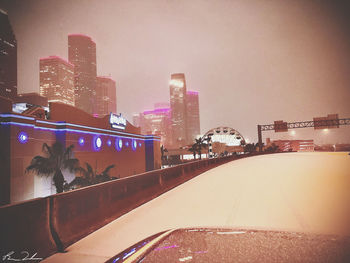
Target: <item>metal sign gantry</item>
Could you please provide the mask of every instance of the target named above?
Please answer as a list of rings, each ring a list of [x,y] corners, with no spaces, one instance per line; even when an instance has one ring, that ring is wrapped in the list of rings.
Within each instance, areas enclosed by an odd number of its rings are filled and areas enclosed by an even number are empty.
[[[278,128],[284,129],[287,124],[287,129],[306,128],[316,127],[333,128],[337,128],[341,125],[350,125],[350,118],[344,118],[340,119],[334,119],[306,121],[297,122],[272,124],[264,125],[257,125],[258,133],[258,140],[259,150],[261,153],[262,149],[262,132],[264,131],[275,130],[275,131],[280,129]]]

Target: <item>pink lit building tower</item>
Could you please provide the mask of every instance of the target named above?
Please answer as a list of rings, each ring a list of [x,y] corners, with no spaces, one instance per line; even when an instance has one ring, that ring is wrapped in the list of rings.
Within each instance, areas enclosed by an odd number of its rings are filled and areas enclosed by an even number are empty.
[[[75,106],[74,97],[74,66],[69,62],[59,57],[55,56],[51,56],[49,57],[40,59],[40,95],[46,97],[48,100],[48,102],[59,102],[70,105]]]
[[[186,98],[186,86],[185,75],[182,73],[171,74],[171,79],[169,83],[170,85],[170,99],[171,117],[171,121],[173,140],[173,147],[178,148],[184,146],[188,143],[187,134],[187,114],[186,105],[187,107]]]
[[[117,112],[116,103],[116,82],[112,79],[109,77],[98,76],[97,78],[96,93],[95,102],[94,113],[98,114],[99,115],[106,115],[112,113],[110,112],[115,113]]]
[[[150,110],[140,113],[138,121],[140,125],[142,134],[155,135],[160,136],[161,140],[161,145],[163,145],[167,148],[171,147],[172,143],[171,122],[171,110],[168,105],[168,107],[162,107],[165,105],[156,104],[154,110]],[[136,118],[133,119],[136,120]]]
[[[197,136],[200,135],[200,124],[199,105],[199,101],[198,92],[194,91],[187,91],[186,94],[186,99],[187,119],[187,136],[188,144],[192,144],[194,143]]]
[[[72,34],[68,36],[68,56],[69,62],[74,65],[75,99],[75,106],[91,114],[93,113],[93,107],[95,103],[94,98],[95,98],[96,80],[97,73],[96,72],[96,45],[94,41],[88,36],[79,34]]]

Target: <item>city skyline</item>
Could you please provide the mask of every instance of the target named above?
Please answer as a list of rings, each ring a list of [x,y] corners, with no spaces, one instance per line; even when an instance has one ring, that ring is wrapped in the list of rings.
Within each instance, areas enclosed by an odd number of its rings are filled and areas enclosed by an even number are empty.
[[[155,101],[168,101],[168,76],[173,72],[185,72],[188,86],[200,92],[201,132],[223,125],[237,129],[252,141],[256,141],[256,125],[272,123],[276,120],[293,121],[311,120],[315,117],[336,113],[345,118],[350,116],[350,111],[347,103],[350,97],[349,59],[348,50],[349,37],[346,18],[342,12],[346,10],[339,0],[332,4],[321,2],[317,4],[304,1],[289,3],[278,1],[266,3],[236,1],[232,3],[223,0],[215,4],[204,1],[168,1],[162,4],[158,1],[149,1],[148,4],[122,1],[103,1],[103,5],[95,1],[87,1],[83,7],[75,3],[46,1],[2,1],[9,14],[11,23],[18,41],[18,93],[38,92],[38,77],[30,73],[41,56],[57,55],[67,59],[66,38],[69,34],[81,33],[90,36],[97,43],[97,75],[111,75],[118,83],[118,110],[131,120],[133,114],[151,107]],[[328,137],[339,142],[349,142],[349,135],[339,134],[345,127],[329,132]],[[304,139],[309,139],[316,133],[312,132],[296,131]],[[167,39],[177,39],[171,44]],[[321,130],[316,137],[323,137]],[[317,140],[327,142],[326,138]],[[89,14],[89,20],[84,14]]]

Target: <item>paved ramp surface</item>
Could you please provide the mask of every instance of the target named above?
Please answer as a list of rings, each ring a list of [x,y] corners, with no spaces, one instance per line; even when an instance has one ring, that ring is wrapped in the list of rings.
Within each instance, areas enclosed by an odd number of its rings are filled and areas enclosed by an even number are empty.
[[[231,162],[210,170],[151,201],[137,208],[69,247],[66,253],[58,253],[48,258],[44,262],[103,262],[114,255],[144,238],[160,231],[175,228],[198,226],[209,226],[233,227],[253,229],[280,230],[296,231],[310,233],[350,235],[350,156],[346,153],[284,153],[252,157]]]

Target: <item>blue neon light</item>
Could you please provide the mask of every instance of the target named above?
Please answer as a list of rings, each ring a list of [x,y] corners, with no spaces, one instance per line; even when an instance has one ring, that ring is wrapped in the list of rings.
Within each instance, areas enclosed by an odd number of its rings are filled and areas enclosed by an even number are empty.
[[[112,143],[110,139],[108,139],[107,144],[109,146],[111,146]]]
[[[46,124],[58,126],[71,126],[80,128],[84,128],[94,130],[108,132],[118,134],[131,135],[132,137],[130,138],[142,138],[140,139],[149,138],[154,138],[154,139],[158,138],[161,139],[159,137],[152,135],[140,135],[123,132],[104,129],[75,124],[67,123],[63,121],[56,122],[52,122],[40,120],[36,120],[36,122]],[[0,114],[0,117],[11,117],[20,119],[35,120],[35,118],[33,117],[29,117],[20,115],[8,114]],[[54,128],[49,128],[41,127],[39,128],[46,129],[52,129]],[[69,130],[67,129],[59,129],[62,130]],[[32,124],[27,124],[33,126],[35,126]],[[16,123],[18,122],[9,122],[12,123]],[[17,123],[19,124],[21,124],[21,123]]]
[[[129,146],[129,142],[127,140],[125,144],[126,146],[127,148]]]
[[[18,141],[22,144],[23,144],[27,143],[28,139],[28,137],[27,133],[22,131],[22,133],[21,131],[18,135]]]
[[[101,138],[97,138],[96,141],[96,145],[99,149],[102,145],[102,141]]]
[[[76,129],[64,128],[59,129],[55,128],[42,127],[36,126],[33,124],[22,123],[13,121],[4,121],[0,123],[3,125],[7,124],[14,125],[31,127],[35,129],[44,130],[48,130],[56,132],[72,132],[86,134],[90,134],[95,135],[97,134],[110,136],[115,137],[127,138],[132,139],[136,137],[141,139],[145,141],[160,141],[160,139],[161,138],[148,135],[143,136],[141,135],[135,135],[135,137],[132,137],[120,135],[116,135],[105,133],[99,133],[81,130]],[[110,132],[114,132],[112,131],[106,130],[106,131]],[[3,116],[0,114],[1,117],[5,117]],[[78,125],[72,125],[75,126],[80,126]],[[87,127],[85,128],[89,128],[91,127]],[[122,134],[126,134],[128,133],[124,133]],[[16,115],[13,116],[17,117]],[[92,126],[91,129],[93,129]],[[9,116],[4,116],[7,117]],[[96,129],[98,128],[93,128]],[[101,130],[103,129],[98,129]]]
[[[121,138],[117,138],[115,141],[115,146],[117,150],[117,151],[121,151],[123,146],[123,143]]]
[[[3,118],[9,117],[23,119],[31,120],[35,120],[35,118],[33,117],[29,117],[20,115],[8,114],[0,114],[0,117],[5,117]]]
[[[95,151],[99,151],[101,149],[102,145],[102,141],[101,137],[97,136],[96,136],[93,141],[94,143],[93,142],[93,147]]]
[[[132,141],[132,150],[135,151],[137,147],[137,142],[134,138]]]
[[[142,145],[141,141],[139,144],[139,147],[143,146]]]
[[[80,146],[84,146],[85,142],[84,138],[82,137],[80,137],[78,141],[78,142]]]

